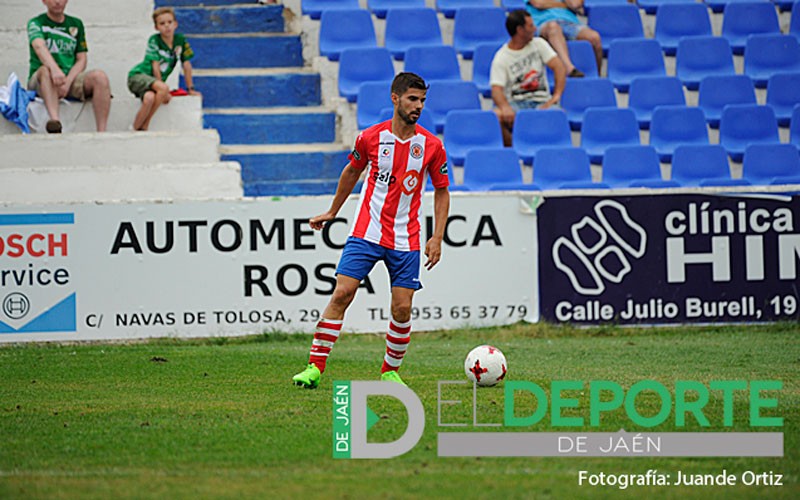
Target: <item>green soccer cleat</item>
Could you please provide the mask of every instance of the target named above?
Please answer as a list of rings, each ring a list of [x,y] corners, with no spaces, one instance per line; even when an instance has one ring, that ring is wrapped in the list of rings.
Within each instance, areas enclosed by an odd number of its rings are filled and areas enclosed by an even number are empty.
[[[318,367],[311,362],[304,371],[295,375],[292,380],[295,385],[310,389],[314,389],[318,387],[321,377],[321,373]]]
[[[381,374],[381,381],[386,381],[398,383],[404,386],[408,385],[402,380],[397,371],[387,371]]]

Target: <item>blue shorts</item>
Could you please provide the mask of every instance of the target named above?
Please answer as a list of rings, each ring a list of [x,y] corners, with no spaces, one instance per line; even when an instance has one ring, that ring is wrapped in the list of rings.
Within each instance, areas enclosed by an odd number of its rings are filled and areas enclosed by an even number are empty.
[[[420,251],[401,251],[389,249],[368,241],[350,236],[347,240],[337,268],[336,273],[351,277],[360,281],[366,278],[378,261],[383,260],[389,273],[391,286],[418,290],[423,287],[419,279],[420,259]]]
[[[558,24],[561,28],[563,32],[564,36],[567,40],[573,40],[577,39],[578,34],[585,26],[581,24],[572,22],[568,20],[562,19],[557,19],[555,20],[547,21],[547,23],[552,22]]]

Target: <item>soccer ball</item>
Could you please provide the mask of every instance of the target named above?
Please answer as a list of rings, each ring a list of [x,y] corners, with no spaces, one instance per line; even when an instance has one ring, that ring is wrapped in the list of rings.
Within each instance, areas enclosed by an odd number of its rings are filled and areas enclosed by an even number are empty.
[[[507,365],[506,358],[500,350],[492,346],[486,345],[475,347],[467,356],[464,365],[465,373],[468,379],[480,386],[494,386],[504,378],[507,372]]]

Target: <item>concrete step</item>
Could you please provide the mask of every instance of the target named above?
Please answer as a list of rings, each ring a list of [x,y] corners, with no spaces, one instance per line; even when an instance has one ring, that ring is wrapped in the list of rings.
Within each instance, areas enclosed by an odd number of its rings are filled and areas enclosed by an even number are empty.
[[[129,165],[123,166],[86,166],[19,168],[0,169],[0,197],[4,202],[30,204],[47,203],[94,202],[163,200],[238,199],[243,195],[239,165],[233,162],[214,162],[210,163]]]
[[[203,95],[204,107],[216,108],[227,107],[264,107],[287,106],[317,106],[321,104],[320,75],[309,69],[294,68],[196,70],[193,74],[195,85]]]
[[[222,144],[295,144],[312,142],[321,143],[334,141],[336,133],[336,114],[322,107],[297,108],[234,108],[206,109],[204,115],[205,126],[217,129],[220,135]]]
[[[255,0],[155,0],[155,7],[196,7],[200,5],[211,6],[251,5],[255,5],[259,3]]]
[[[277,146],[251,145],[221,146],[220,151],[223,160],[237,162],[241,165],[245,196],[256,196],[298,194],[333,194],[342,169],[346,164],[349,151],[340,144],[318,144],[288,145]]]
[[[198,130],[194,131],[124,132],[57,134],[0,135],[0,169],[27,167],[116,166],[157,164],[210,163],[219,162],[219,136],[216,130]]]
[[[176,18],[179,24],[180,32],[187,34],[229,33],[270,32],[284,32],[285,28],[282,5],[241,4],[233,6],[180,7],[175,9]]]
[[[201,69],[220,68],[231,68],[303,67],[302,45],[299,35],[279,33],[262,33],[196,35],[188,37],[189,42],[197,56],[192,61],[193,68]]]

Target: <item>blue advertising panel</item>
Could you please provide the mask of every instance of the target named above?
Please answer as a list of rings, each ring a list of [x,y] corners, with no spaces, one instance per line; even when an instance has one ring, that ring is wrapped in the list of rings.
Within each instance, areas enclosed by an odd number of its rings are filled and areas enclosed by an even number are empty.
[[[538,208],[540,310],[543,320],[579,324],[644,324],[791,321],[800,320],[800,231],[796,225],[800,217],[800,197],[766,194],[663,194],[665,195],[548,198]]]

